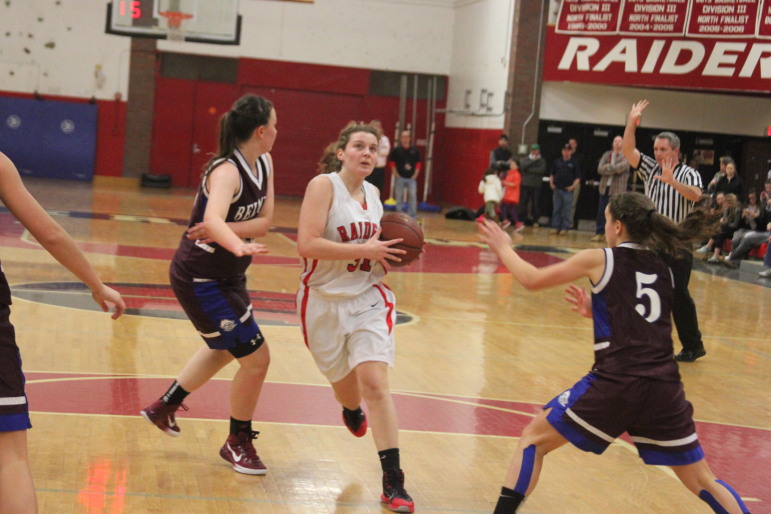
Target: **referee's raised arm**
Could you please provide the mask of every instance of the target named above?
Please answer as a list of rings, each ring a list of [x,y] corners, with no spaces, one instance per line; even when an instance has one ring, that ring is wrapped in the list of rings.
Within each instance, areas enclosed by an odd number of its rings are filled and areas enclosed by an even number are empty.
[[[639,167],[641,156],[639,151],[636,147],[636,141],[635,132],[643,111],[650,104],[646,99],[633,104],[628,116],[623,139],[622,150],[630,165],[635,170]]]

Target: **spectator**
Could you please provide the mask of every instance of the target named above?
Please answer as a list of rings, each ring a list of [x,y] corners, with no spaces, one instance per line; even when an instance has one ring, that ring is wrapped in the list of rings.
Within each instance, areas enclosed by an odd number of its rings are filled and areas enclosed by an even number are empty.
[[[573,199],[573,191],[581,181],[577,162],[572,156],[572,147],[566,143],[562,148],[562,157],[553,162],[550,177],[550,186],[553,192],[553,208],[550,234],[566,235],[571,226],[570,216]]]
[[[680,140],[673,132],[661,132],[654,140],[653,151],[654,157],[643,154],[636,148],[635,131],[644,110],[650,104],[646,99],[632,105],[627,120],[622,148],[632,168],[638,171],[645,184],[645,193],[655,204],[658,212],[676,223],[682,222],[694,206],[695,202],[701,198],[702,188],[701,176],[698,171],[679,163],[674,170],[662,171],[661,163],[668,159],[678,159],[680,152]],[[675,257],[664,255],[665,260],[671,268],[674,282],[674,299],[673,316],[683,350],[674,357],[681,362],[692,362],[706,354],[699,328],[696,308],[688,290],[693,256],[691,252],[680,251]]]
[[[759,207],[759,214],[755,219],[756,230],[737,231],[732,241],[731,251],[722,262],[730,268],[737,268],[741,260],[746,258],[751,250],[758,247],[768,240],[771,235],[771,196],[765,204]],[[766,249],[766,256],[771,252]]]
[[[736,164],[732,162],[727,164],[726,163],[725,176],[719,179],[715,188],[715,193],[722,192],[726,194],[732,193],[736,196],[738,201],[742,202],[744,198],[744,187],[741,179],[736,172]]]
[[[519,171],[519,165],[515,159],[510,160],[508,173],[502,183],[504,187],[504,195],[500,207],[500,215],[502,223],[502,228],[508,228],[513,222],[514,226],[514,231],[519,231],[524,228],[524,224],[519,219],[517,214],[520,195],[521,175]]]
[[[406,187],[408,198],[408,213],[411,217],[415,218],[417,214],[417,179],[422,168],[422,160],[419,150],[411,144],[411,134],[409,130],[403,130],[400,135],[400,142],[391,152],[389,159],[391,165],[392,173],[395,173],[395,186],[394,186],[397,211],[403,212],[403,195]]]
[[[376,165],[372,173],[366,177],[366,180],[376,186],[379,190],[381,199],[383,198],[383,192],[385,180],[385,173],[387,162],[391,149],[390,139],[385,134],[380,120],[374,119],[369,124],[374,127],[379,135],[379,144]]]
[[[765,205],[771,196],[771,177],[765,181],[764,190],[760,193],[760,197],[759,201],[760,205]]]
[[[578,152],[578,143],[576,138],[571,138],[567,141],[571,148],[571,157],[576,161],[579,175],[579,181],[572,191],[572,197],[573,197],[570,215],[571,225],[572,229],[577,229],[578,221],[575,216],[576,209],[578,202],[581,186],[584,181],[583,160],[583,155]]]
[[[541,156],[539,144],[535,143],[531,145],[529,154],[521,159],[519,164],[522,177],[519,218],[536,228],[539,228],[539,219],[540,215],[539,202],[539,198],[544,176],[547,169],[545,160]]]
[[[496,212],[503,195],[503,191],[501,181],[495,168],[491,167],[486,170],[484,175],[478,186],[478,192],[484,196],[485,208],[484,216],[488,219],[494,220],[496,217]]]
[[[707,189],[708,194],[712,195],[715,193],[715,189],[719,180],[725,176],[726,172],[726,166],[730,163],[734,163],[733,159],[728,156],[724,156],[719,158],[719,171],[714,175],[712,179],[709,183]]]
[[[509,171],[509,161],[510,163],[513,154],[508,146],[508,138],[506,134],[501,134],[498,141],[498,146],[491,151],[490,162],[490,167],[495,169],[498,173]]]
[[[613,141],[611,150],[605,152],[600,159],[598,167],[598,174],[600,175],[599,194],[599,202],[597,215],[595,235],[590,240],[598,242],[605,240],[604,225],[605,227],[605,209],[611,197],[622,193],[626,191],[629,177],[630,167],[628,162],[622,151],[623,138],[620,136],[616,136]]]
[[[771,278],[771,250],[767,250],[764,257],[764,265],[767,269],[763,271],[759,272],[760,277],[765,278]],[[771,246],[771,235],[768,239],[769,246]]]
[[[721,261],[720,257],[723,246],[725,242],[733,237],[734,232],[738,229],[742,216],[742,211],[735,194],[729,193],[724,196],[723,205],[723,213],[720,222],[719,231],[709,241],[706,245],[698,250],[699,253],[707,253],[712,252],[713,254],[707,261],[708,263],[717,264]]]

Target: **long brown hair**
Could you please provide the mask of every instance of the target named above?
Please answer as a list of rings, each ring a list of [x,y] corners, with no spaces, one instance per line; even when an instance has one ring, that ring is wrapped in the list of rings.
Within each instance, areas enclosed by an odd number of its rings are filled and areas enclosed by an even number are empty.
[[[351,135],[358,132],[371,133],[379,142],[379,137],[377,129],[371,125],[360,122],[350,121],[340,132],[337,141],[329,144],[324,150],[322,156],[317,165],[320,173],[333,173],[341,170],[342,164],[337,157],[337,151],[345,148],[350,140]]]
[[[238,99],[230,110],[221,116],[219,126],[219,145],[217,153],[205,164],[205,170],[209,170],[213,163],[220,159],[228,159],[233,156],[238,145],[248,140],[256,129],[269,123],[273,105],[269,100],[254,94],[247,94]]]
[[[669,219],[657,212],[655,206],[651,200],[643,194],[632,192],[627,192],[611,197],[608,207],[613,220],[622,221],[632,241],[647,247],[656,252],[674,255],[681,251],[690,251],[692,241],[708,237],[715,232],[720,217],[709,211],[709,196],[704,196],[698,201],[680,224],[676,224]]]

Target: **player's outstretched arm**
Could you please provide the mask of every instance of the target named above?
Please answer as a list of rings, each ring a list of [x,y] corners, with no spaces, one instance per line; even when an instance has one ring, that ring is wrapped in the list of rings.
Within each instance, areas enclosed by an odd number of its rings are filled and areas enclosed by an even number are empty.
[[[478,236],[484,242],[496,253],[503,263],[521,285],[529,290],[539,290],[572,282],[580,278],[587,277],[595,283],[599,281],[604,268],[605,258],[603,249],[594,249],[584,250],[566,260],[546,267],[538,268],[523,259],[513,250],[510,236],[494,222],[485,219],[478,222]]]
[[[118,292],[104,285],[73,239],[50,217],[24,186],[16,168],[7,156],[0,152],[0,196],[8,209],[48,252],[59,262],[89,287],[96,302],[107,312],[110,303],[116,308],[112,319],[119,317],[125,310],[125,303]]]

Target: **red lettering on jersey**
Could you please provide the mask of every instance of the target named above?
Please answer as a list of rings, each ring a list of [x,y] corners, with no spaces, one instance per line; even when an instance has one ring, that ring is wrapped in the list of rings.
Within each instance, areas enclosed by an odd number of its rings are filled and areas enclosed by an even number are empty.
[[[350,239],[354,240],[359,238],[359,236],[356,225],[356,222],[352,222],[351,225],[350,235]]]
[[[363,238],[367,239],[371,238],[372,234],[372,223],[370,222],[364,222],[364,225]]]
[[[346,227],[340,226],[336,228],[341,237],[342,242],[348,242],[350,239],[347,234],[345,228]]]

